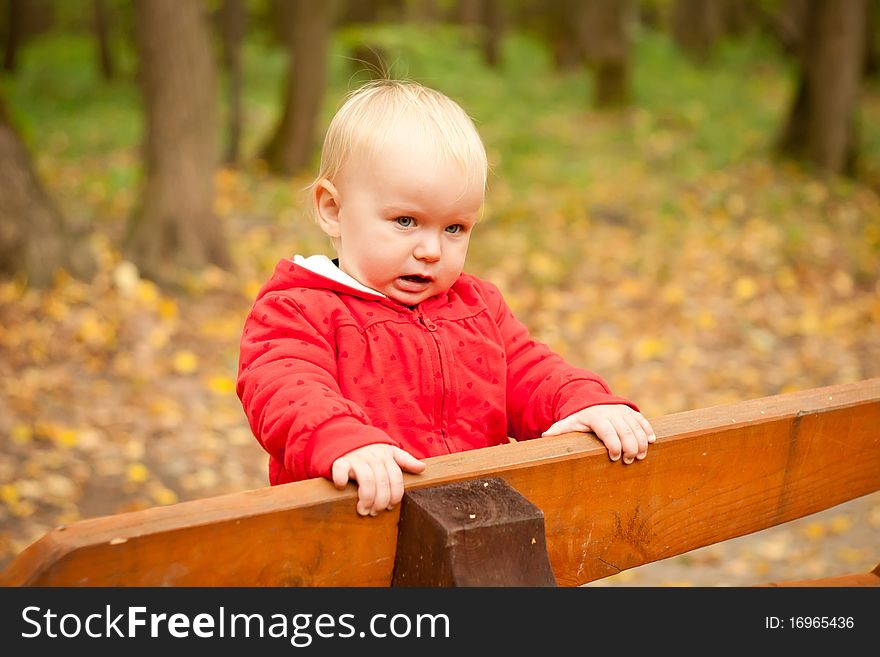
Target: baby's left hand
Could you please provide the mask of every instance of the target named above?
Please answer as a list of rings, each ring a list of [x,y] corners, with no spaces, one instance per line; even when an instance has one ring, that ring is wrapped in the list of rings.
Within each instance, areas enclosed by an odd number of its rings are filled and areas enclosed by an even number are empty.
[[[641,413],[624,404],[607,404],[588,407],[556,422],[542,434],[542,437],[557,435],[568,432],[591,431],[605,444],[612,461],[617,461],[623,455],[623,463],[630,464],[635,459],[645,459],[648,445],[657,439],[650,424]]]

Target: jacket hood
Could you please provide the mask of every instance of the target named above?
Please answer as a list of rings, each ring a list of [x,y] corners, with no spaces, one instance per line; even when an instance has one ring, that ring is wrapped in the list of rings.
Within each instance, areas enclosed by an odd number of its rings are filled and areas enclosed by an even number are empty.
[[[295,255],[293,259],[282,259],[277,263],[273,274],[257,295],[257,300],[269,293],[297,288],[326,289],[364,299],[375,300],[387,299],[386,295],[365,286],[339,268],[334,261],[324,255],[314,255],[307,257]]]

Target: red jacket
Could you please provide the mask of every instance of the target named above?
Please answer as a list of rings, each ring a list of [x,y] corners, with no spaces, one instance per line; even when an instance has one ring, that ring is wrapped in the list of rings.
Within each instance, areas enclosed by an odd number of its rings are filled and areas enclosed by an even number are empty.
[[[570,365],[543,344],[531,338],[525,326],[516,319],[494,285],[464,273],[449,290],[411,309],[367,289],[356,289],[285,259],[279,262],[271,279],[265,284],[245,322],[241,341],[237,391],[254,434],[270,456],[269,475],[272,485],[315,477],[331,478],[332,462],[351,450],[372,443],[391,443],[420,458],[490,446],[540,436],[552,423],[588,406],[611,403],[635,404],[613,394],[598,375]]]

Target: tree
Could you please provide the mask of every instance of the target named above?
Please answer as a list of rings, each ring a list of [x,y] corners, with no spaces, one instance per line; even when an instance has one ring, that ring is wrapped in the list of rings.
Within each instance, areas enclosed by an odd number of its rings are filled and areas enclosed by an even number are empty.
[[[494,68],[500,64],[500,55],[501,43],[505,27],[506,19],[502,0],[458,0],[455,9],[455,17],[456,21],[467,27],[472,27],[477,30],[481,50],[483,58],[487,65]]]
[[[757,24],[764,10],[762,4],[748,0],[675,0],[671,8],[671,31],[678,46],[696,63],[705,64],[710,58],[716,43],[721,37],[741,34]]]
[[[197,269],[211,264],[228,268],[231,263],[222,226],[213,212],[215,170],[218,163],[216,101],[216,75],[206,21],[199,0],[138,0],[135,4],[135,25],[140,67],[139,74],[146,119],[144,162],[146,180],[141,208],[131,218],[126,250],[143,274],[161,282],[170,282],[178,269]]]
[[[368,79],[388,78],[392,75],[386,49],[374,41],[369,40],[363,32],[359,30],[359,37],[350,46],[351,53],[348,57],[353,73],[352,79],[364,76]],[[345,0],[341,5],[337,21],[338,27],[363,26],[383,21],[399,20],[403,10],[385,0]]]
[[[54,19],[54,7],[46,0],[5,0],[3,7],[5,14],[5,39],[3,68],[7,71],[12,72],[16,69],[19,51],[26,41],[46,30],[52,23]]]
[[[78,277],[88,278],[94,271],[94,259],[80,238],[66,223],[62,215],[50,198],[37,175],[28,151],[11,122],[2,97],[0,97],[0,274],[23,276],[30,286],[43,287],[50,284],[56,271],[62,269]]]
[[[708,59],[715,43],[722,31],[723,0],[675,0],[672,10],[671,23],[673,37],[680,48],[697,63],[705,63]]]
[[[798,57],[800,65],[796,90],[779,142],[779,148],[782,153],[807,162],[826,174],[854,173],[858,152],[856,114],[864,56],[865,23],[867,16],[866,0],[852,0],[842,3],[831,0],[807,0],[803,17],[803,28]]]
[[[228,120],[227,127],[227,141],[224,161],[229,164],[237,163],[239,156],[243,117],[242,102],[242,82],[241,43],[244,37],[247,20],[247,12],[243,0],[223,0],[218,13],[222,43],[223,62],[227,77]]]
[[[587,62],[594,71],[595,88],[594,101],[597,107],[604,108],[629,105],[631,99],[630,66],[631,34],[637,19],[637,8],[635,0],[585,0],[578,15],[581,38]]]
[[[97,51],[100,70],[104,79],[109,81],[115,78],[115,67],[110,44],[110,31],[111,15],[104,0],[94,0],[93,5],[93,9],[94,19],[93,24],[98,47]]]
[[[638,18],[636,0],[560,0],[552,3],[526,2],[516,8],[513,18],[516,22],[539,34],[548,43],[557,71],[573,71],[586,66],[593,72],[595,89],[593,102],[597,108],[609,108],[627,105],[630,101],[630,54],[632,37]]]
[[[295,174],[309,164],[316,144],[316,127],[326,85],[329,44],[337,6],[335,0],[313,3],[308,0],[290,0],[291,24],[288,36],[288,63],[282,102],[283,109],[278,125],[262,152],[262,157],[268,162],[270,170],[282,174]]]
[[[866,76],[876,77],[880,71],[880,44],[878,44],[878,35],[880,35],[880,1],[876,0],[869,0],[868,5],[868,18],[865,25],[866,30],[865,45],[864,71]]]

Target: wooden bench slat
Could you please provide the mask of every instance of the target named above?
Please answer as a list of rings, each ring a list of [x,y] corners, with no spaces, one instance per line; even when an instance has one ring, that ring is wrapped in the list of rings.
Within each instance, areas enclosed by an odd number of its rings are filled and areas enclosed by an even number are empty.
[[[432,458],[424,475],[405,477],[408,489],[488,476],[501,477],[544,512],[550,561],[559,585],[579,585],[623,570],[780,524],[880,490],[880,378],[863,381],[669,415],[651,420],[658,436],[646,460],[629,465],[610,462],[604,447],[593,436],[570,434]],[[388,586],[391,581],[397,535],[398,510],[367,519],[355,514],[355,486],[339,492],[326,480],[312,480],[84,521],[52,531],[25,550],[0,573],[0,585],[101,586],[250,586],[273,585],[346,586]]]
[[[762,586],[779,587],[880,587],[880,563],[873,571],[865,573],[855,573],[831,577],[789,581],[777,582],[770,583]]]

